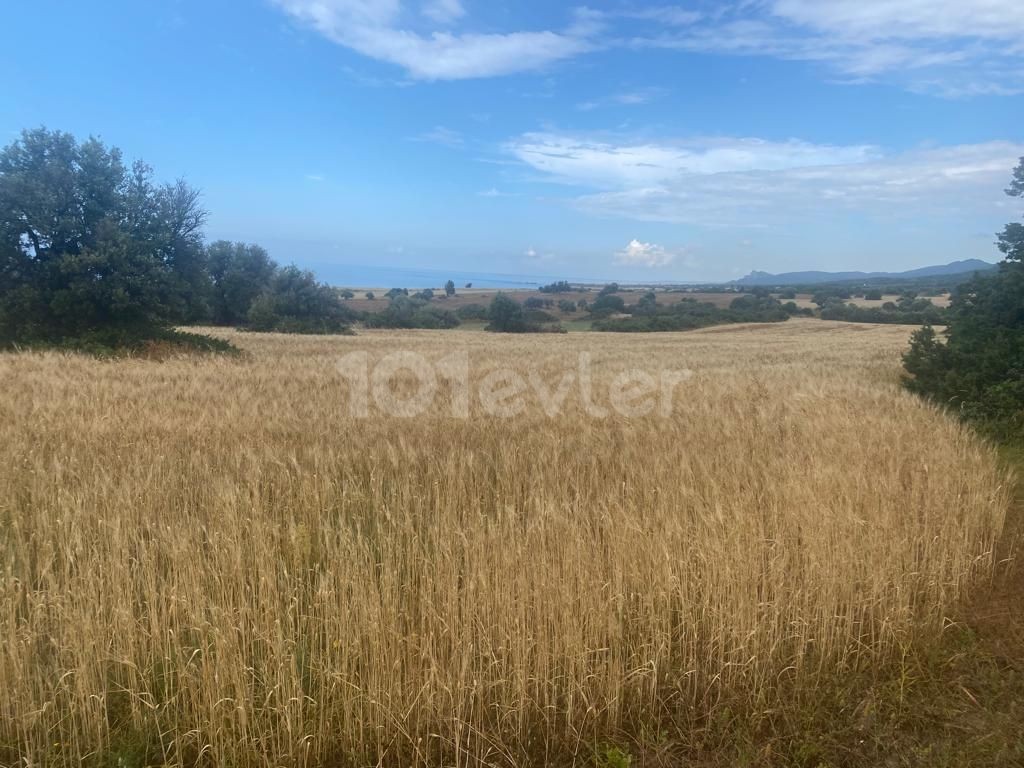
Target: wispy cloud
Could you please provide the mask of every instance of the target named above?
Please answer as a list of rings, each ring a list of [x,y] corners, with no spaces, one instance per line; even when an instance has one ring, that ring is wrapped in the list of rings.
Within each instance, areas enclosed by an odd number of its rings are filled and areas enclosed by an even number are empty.
[[[536,71],[592,51],[618,47],[779,58],[815,62],[827,68],[829,78],[851,83],[885,79],[915,90],[949,96],[1004,95],[1024,92],[1024,17],[1019,0],[743,0],[686,7],[671,4],[598,10],[580,6],[570,11],[562,28],[477,32],[462,0],[271,0],[292,17],[340,45],[371,58],[398,66],[413,80],[449,80],[489,77]]]
[[[332,41],[369,57],[403,67],[411,78],[425,80],[449,80],[496,76],[542,69],[555,62],[575,56],[592,48],[592,38],[599,28],[597,20],[584,10],[577,12],[563,31],[516,31],[503,33],[451,32],[448,28],[465,15],[459,0],[433,0],[419,6],[421,17],[441,27],[417,29],[409,14],[410,8],[399,0],[272,0],[295,19],[310,26]]]
[[[967,208],[995,211],[1002,202],[1006,176],[1024,150],[1024,145],[1001,141],[891,153],[870,145],[820,145],[802,141],[773,142],[747,138],[693,138],[642,142],[604,137],[599,139],[552,133],[527,133],[505,146],[510,154],[552,183],[569,184],[582,189],[571,202],[579,208],[600,215],[651,221],[677,222],[716,226],[765,226],[851,212],[882,216],[915,216],[955,215]]]
[[[411,138],[414,141],[433,143],[452,148],[461,147],[464,143],[464,139],[461,133],[443,126],[435,126],[434,128]]]
[[[601,107],[613,105],[626,106],[636,106],[649,103],[659,98],[665,94],[665,89],[656,87],[646,87],[619,91],[603,97],[582,102],[577,104],[577,109],[584,111],[590,111]]]
[[[722,7],[719,13],[696,20],[676,30],[634,29],[628,44],[638,48],[655,47],[696,52],[769,57],[820,62],[850,81],[895,80],[914,90],[936,92],[942,95],[1012,94],[1024,91],[1024,17],[1019,0],[792,0],[751,0]]]
[[[814,144],[800,141],[772,142],[754,138],[720,139],[697,138],[680,140],[644,141],[610,138],[591,138],[565,134],[535,132],[525,134],[506,145],[507,151],[524,163],[545,174],[552,180],[599,187],[637,186],[665,181],[688,174],[709,174],[750,171],[776,171],[788,168],[843,164],[861,162],[876,155],[879,150],[869,145],[838,146]]]
[[[465,10],[462,5],[461,0],[431,0],[423,5],[422,12],[425,16],[438,23],[443,25],[452,23],[465,15]]]

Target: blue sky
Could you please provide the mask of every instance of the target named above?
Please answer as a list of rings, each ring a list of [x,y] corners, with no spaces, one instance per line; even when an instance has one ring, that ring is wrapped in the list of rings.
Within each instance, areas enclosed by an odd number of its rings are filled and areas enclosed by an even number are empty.
[[[993,233],[1020,215],[1019,203],[1001,193],[1024,146],[1024,4],[1019,0],[763,0],[669,4],[633,2],[485,2],[481,0],[204,0],[60,2],[7,3],[0,14],[6,34],[0,53],[0,135],[14,141],[21,128],[44,125],[101,138],[152,164],[162,178],[183,177],[202,189],[210,215],[208,237],[260,242],[281,262],[296,262],[343,284],[347,265],[379,265],[589,278],[697,281],[731,279],[754,269],[902,269],[965,258],[997,259]]]

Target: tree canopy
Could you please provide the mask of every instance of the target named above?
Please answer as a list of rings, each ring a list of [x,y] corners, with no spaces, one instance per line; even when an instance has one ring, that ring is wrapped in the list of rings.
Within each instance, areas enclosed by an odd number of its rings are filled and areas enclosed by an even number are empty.
[[[263,248],[255,244],[235,243],[221,240],[213,243],[207,249],[208,270],[212,288],[211,307],[212,322],[219,325],[238,325],[246,322],[250,308],[255,299],[268,288],[278,266]]]
[[[199,203],[199,193],[182,181],[161,185],[152,182],[152,169],[140,161],[127,168],[119,151],[92,137],[80,144],[72,135],[42,128],[23,132],[19,139],[0,151],[0,342],[54,341],[99,330],[153,329],[203,316],[206,311],[202,229],[207,214]]]

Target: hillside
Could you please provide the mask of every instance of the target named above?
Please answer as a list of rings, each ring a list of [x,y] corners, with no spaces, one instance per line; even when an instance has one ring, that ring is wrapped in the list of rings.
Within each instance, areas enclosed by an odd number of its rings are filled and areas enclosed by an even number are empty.
[[[993,269],[996,265],[977,259],[971,259],[952,262],[944,265],[936,265],[900,272],[865,272],[857,271],[841,272],[805,271],[774,274],[761,271],[755,271],[733,282],[737,285],[755,286],[806,285],[843,282],[861,282],[882,281],[931,277],[945,277],[957,275],[968,275]]]

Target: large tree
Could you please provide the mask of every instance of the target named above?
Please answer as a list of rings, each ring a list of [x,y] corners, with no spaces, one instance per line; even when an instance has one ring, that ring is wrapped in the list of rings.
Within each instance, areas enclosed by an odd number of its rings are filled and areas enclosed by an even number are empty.
[[[945,343],[929,325],[915,333],[905,359],[906,370],[913,376],[908,382],[909,388],[953,409],[1001,438],[1024,439],[1024,225],[1011,222],[998,237],[998,248],[1007,256],[995,273],[978,276],[956,289],[951,303]],[[1006,194],[1024,198],[1024,158],[1020,160]]]
[[[120,151],[92,138],[80,143],[69,134],[42,128],[23,132],[21,138],[0,151],[0,343],[64,339],[99,330],[142,332],[201,316],[206,282],[201,230],[207,214],[198,203],[198,193],[183,182],[155,186],[150,168],[140,161],[126,169]]]

